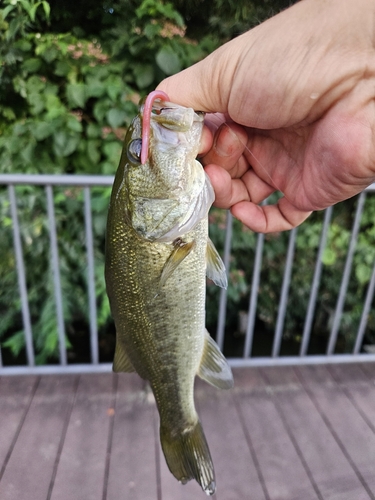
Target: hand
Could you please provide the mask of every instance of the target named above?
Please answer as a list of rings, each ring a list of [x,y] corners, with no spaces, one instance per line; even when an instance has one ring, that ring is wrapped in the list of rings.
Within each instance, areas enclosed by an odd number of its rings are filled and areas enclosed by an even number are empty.
[[[319,210],[355,195],[375,180],[375,0],[304,0],[221,47],[201,62],[163,81],[157,88],[166,92],[172,101],[207,112],[207,126],[202,142],[202,161],[215,189],[217,206],[231,209],[233,214],[251,229],[261,232],[279,231],[295,227],[308,217],[312,210]],[[260,202],[277,189],[284,195],[276,205],[260,206]]]

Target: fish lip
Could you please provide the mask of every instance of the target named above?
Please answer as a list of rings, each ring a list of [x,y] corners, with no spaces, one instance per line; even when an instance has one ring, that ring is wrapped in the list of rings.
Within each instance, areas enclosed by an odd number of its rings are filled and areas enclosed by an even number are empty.
[[[157,119],[157,116],[160,116],[160,112],[167,109],[176,110],[188,110],[193,109],[193,122],[204,122],[205,112],[197,110],[174,103],[167,101],[159,100],[155,100],[152,106],[152,110],[156,113],[151,115],[151,119]],[[140,105],[140,113],[142,117],[144,110],[144,105]]]

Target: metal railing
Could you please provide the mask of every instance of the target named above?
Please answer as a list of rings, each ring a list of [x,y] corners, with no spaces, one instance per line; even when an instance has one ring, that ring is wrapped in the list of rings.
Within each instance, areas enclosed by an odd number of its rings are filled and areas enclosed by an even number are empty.
[[[0,185],[7,186],[13,230],[13,240],[25,339],[26,366],[3,366],[0,348],[0,374],[53,373],[65,372],[69,373],[107,371],[111,370],[111,363],[99,363],[98,334],[94,270],[91,194],[91,190],[94,186],[105,187],[112,186],[113,176],[53,175],[22,175],[2,174],[0,178]],[[242,358],[230,358],[230,365],[235,366],[250,366],[291,364],[345,362],[356,361],[375,361],[375,354],[360,352],[375,291],[375,262],[372,272],[352,353],[348,354],[334,354],[342,316],[364,204],[367,193],[375,192],[375,183],[359,195],[343,274],[326,351],[325,355],[309,355],[308,351],[322,270],[322,256],[326,245],[328,231],[332,215],[332,207],[325,211],[321,234],[299,352],[299,356],[280,356],[280,351],[284,328],[296,240],[298,228],[290,232],[271,355],[267,357],[252,357],[254,329],[257,312],[257,303],[265,235],[257,234],[252,280],[251,284],[243,353]],[[59,351],[59,363],[54,365],[36,365],[32,330],[26,281],[26,275],[17,206],[16,185],[34,185],[43,186],[45,190],[49,236],[51,266],[53,271],[53,286],[56,311]],[[55,217],[54,186],[82,187],[83,191],[83,206],[87,267],[87,287],[90,333],[91,362],[84,364],[68,364],[65,340],[65,329],[63,311],[63,299],[60,279],[58,242]],[[220,294],[216,338],[221,349],[224,344],[228,291],[223,289]],[[227,216],[224,255],[224,262],[228,270],[230,265],[233,220],[229,212]]]

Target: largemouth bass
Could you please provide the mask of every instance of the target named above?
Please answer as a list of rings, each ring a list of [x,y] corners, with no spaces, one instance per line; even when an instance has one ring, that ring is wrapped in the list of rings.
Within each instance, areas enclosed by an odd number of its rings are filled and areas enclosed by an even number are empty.
[[[106,282],[110,305],[116,328],[116,347],[113,368],[115,372],[136,372],[150,383],[160,416],[160,438],[167,465],[174,476],[182,483],[195,479],[209,496],[215,492],[215,475],[209,449],[194,404],[194,380],[197,375],[214,386],[226,389],[233,386],[232,373],[223,355],[205,328],[205,296],[206,274],[220,286],[226,286],[226,276],[223,262],[208,237],[208,211],[214,199],[213,189],[200,163],[196,160],[203,124],[203,115],[169,102],[164,93],[151,93],[128,129],[112,192],[108,217],[106,241]]]

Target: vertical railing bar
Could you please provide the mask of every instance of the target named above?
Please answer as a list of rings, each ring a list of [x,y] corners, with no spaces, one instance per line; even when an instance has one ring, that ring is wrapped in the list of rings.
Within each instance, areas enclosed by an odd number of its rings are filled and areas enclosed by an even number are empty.
[[[99,360],[98,351],[98,340],[97,317],[95,286],[94,257],[93,246],[92,219],[91,206],[90,191],[90,187],[84,187],[84,206],[85,228],[86,240],[87,262],[87,273],[88,287],[89,309],[90,334],[91,356],[91,360],[93,364],[98,364]]]
[[[321,273],[323,265],[322,258],[326,245],[328,230],[333,210],[331,206],[325,210],[324,218],[319,246],[317,255],[315,268],[309,301],[305,321],[300,351],[300,356],[306,356],[310,339],[312,324],[316,305],[316,301],[320,282]]]
[[[363,191],[359,196],[353,225],[352,229],[350,242],[344,269],[344,271],[339,293],[332,327],[327,348],[326,354],[331,355],[334,353],[342,315],[348,285],[352,266],[352,262],[355,250],[359,228],[366,195]]]
[[[296,236],[297,232],[297,227],[291,230],[290,234],[285,267],[278,313],[274,339],[272,351],[272,357],[278,357],[280,352],[284,323],[290,283],[293,264],[294,253]]]
[[[221,350],[223,350],[224,338],[226,316],[227,298],[227,289],[222,288],[220,294],[219,306],[218,319],[218,323],[216,335],[216,341]],[[227,211],[226,226],[226,231],[224,251],[223,261],[226,269],[227,275],[229,275],[230,258],[232,237],[233,217],[229,210]]]
[[[45,187],[47,198],[47,209],[51,250],[51,259],[53,274],[56,308],[58,332],[60,364],[65,366],[67,363],[67,357],[65,343],[65,331],[61,285],[57,239],[56,230],[56,225],[54,209],[53,191],[51,185],[46,185]]]
[[[353,354],[359,354],[361,347],[365,331],[367,325],[368,317],[370,311],[375,289],[375,261],[369,285],[367,290],[364,307],[362,313],[359,328],[357,333],[355,345],[353,350]]]
[[[20,293],[23,324],[25,335],[26,353],[28,365],[33,367],[35,364],[35,360],[32,331],[30,315],[26,282],[26,276],[23,255],[19,223],[17,211],[17,205],[14,185],[8,185],[8,191],[10,203],[11,214],[13,225],[13,236],[17,270],[18,284]]]
[[[264,237],[264,233],[259,233],[257,237],[257,241],[255,255],[253,273],[252,279],[250,301],[249,299],[248,318],[246,329],[244,351],[243,357],[246,358],[251,356],[253,341],[255,320],[256,318],[257,303],[261,270],[263,253]]]

